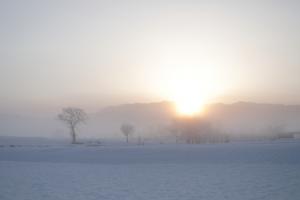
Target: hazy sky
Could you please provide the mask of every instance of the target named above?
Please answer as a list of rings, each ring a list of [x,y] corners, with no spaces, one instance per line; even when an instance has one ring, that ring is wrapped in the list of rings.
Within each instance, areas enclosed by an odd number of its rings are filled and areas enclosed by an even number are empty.
[[[299,1],[278,0],[270,1],[256,0],[242,1],[184,0],[180,1],[148,0],[129,1],[125,0],[90,1],[86,0],[77,1],[50,0],[46,1],[1,0],[0,6],[0,110],[18,109],[36,109],[49,110],[68,105],[75,105],[91,110],[107,105],[123,103],[156,101],[172,99],[172,94],[185,95],[186,89],[196,93],[202,93],[212,101],[228,102],[239,101],[251,101],[277,103],[300,103],[300,5]]]

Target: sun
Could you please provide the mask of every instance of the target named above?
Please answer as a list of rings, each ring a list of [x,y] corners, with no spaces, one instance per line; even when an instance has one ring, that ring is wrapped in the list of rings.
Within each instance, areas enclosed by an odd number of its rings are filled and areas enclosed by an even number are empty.
[[[199,86],[199,82],[191,79],[183,81],[183,80],[177,82],[177,83],[173,90],[171,100],[174,102],[177,114],[181,115],[190,116],[194,116],[202,113],[208,100],[208,92],[201,87]]]
[[[202,97],[200,93],[196,93],[196,91],[190,90],[187,89],[180,92],[178,90],[178,95],[175,95],[177,96],[173,98],[173,102],[174,101],[177,114],[187,116],[194,116],[202,113],[204,109],[205,105],[205,102],[204,97]]]
[[[193,116],[204,115],[206,110],[206,105],[207,105],[213,102],[222,95],[225,90],[225,87],[221,78],[219,78],[218,72],[217,72],[211,68],[184,67],[174,67],[176,66],[165,69],[164,78],[162,82],[160,82],[161,92],[166,98],[175,104],[175,110],[177,115],[184,116]]]
[[[204,108],[204,104],[203,104],[200,102],[193,102],[186,100],[181,101],[175,102],[176,110],[178,114],[188,116],[194,116],[201,113],[202,112]]]

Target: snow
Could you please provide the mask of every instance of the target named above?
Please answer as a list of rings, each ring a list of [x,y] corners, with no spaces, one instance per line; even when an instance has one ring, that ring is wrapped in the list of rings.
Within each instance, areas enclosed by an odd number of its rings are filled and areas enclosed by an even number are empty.
[[[132,145],[114,145],[90,147],[82,145],[76,146],[63,145],[39,147],[0,147],[0,200],[7,200],[61,200],[78,200],[82,199],[89,200],[97,199],[114,200],[170,200],[179,199],[196,200],[203,199],[218,200],[222,199],[239,200],[265,199],[280,200],[286,199],[293,200],[300,200],[300,142],[241,143],[192,145],[153,145],[138,146]]]

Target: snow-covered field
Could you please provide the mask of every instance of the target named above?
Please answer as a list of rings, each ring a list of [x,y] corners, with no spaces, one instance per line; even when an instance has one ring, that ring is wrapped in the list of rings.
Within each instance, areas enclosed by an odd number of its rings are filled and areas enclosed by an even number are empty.
[[[39,147],[30,146],[24,147],[0,147],[0,200],[7,200],[94,200],[160,200],[164,199],[195,200],[217,200],[221,199],[236,200],[260,200],[264,199],[273,200],[300,200],[300,142],[273,142],[271,143],[239,143],[200,145],[154,145],[136,146],[114,145],[89,147],[85,146],[73,146],[63,145]]]

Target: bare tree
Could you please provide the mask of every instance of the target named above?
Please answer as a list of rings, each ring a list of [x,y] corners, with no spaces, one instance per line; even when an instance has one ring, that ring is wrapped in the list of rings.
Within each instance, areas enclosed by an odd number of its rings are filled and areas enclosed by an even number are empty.
[[[126,138],[126,141],[128,144],[129,140],[129,135],[132,135],[133,134],[135,130],[133,125],[129,124],[122,124],[120,128],[120,129]]]
[[[199,117],[178,117],[173,123],[172,130],[176,135],[177,136],[181,136],[183,140],[184,138],[186,141],[186,143],[193,144],[207,142],[208,138],[210,137],[211,131],[210,123],[203,118]]]
[[[58,118],[66,124],[70,130],[71,138],[72,136],[72,144],[76,144],[76,138],[77,134],[76,133],[76,129],[77,125],[78,125],[85,122],[87,118],[87,115],[84,110],[83,110],[79,108],[69,107],[67,108],[63,108],[61,113],[58,116]]]

